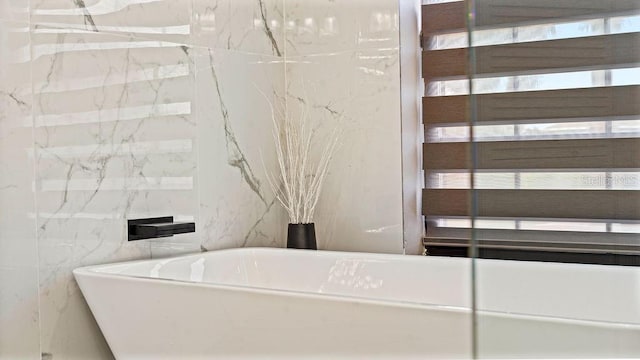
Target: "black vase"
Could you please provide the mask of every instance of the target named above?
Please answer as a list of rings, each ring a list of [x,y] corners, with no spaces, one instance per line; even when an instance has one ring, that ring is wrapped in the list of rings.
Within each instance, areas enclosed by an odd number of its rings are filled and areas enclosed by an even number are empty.
[[[317,248],[314,223],[309,223],[307,224],[289,224],[288,227],[287,248],[302,249],[306,249],[317,250]]]

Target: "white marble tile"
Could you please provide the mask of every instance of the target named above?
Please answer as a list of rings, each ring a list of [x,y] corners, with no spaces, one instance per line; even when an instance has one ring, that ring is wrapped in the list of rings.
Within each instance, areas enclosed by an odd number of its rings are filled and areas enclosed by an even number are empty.
[[[274,167],[274,154],[271,133],[272,125],[268,101],[276,104],[283,99],[277,96],[284,91],[284,65],[278,57],[259,55],[251,55],[222,50],[202,50],[197,58],[197,92],[196,111],[198,119],[200,214],[201,232],[204,248],[208,250],[244,246],[284,246],[283,232],[286,227],[286,221],[282,216],[282,211],[276,203],[266,180],[264,168]]]
[[[283,12],[284,0],[194,0],[193,23],[193,41],[194,45],[210,48],[233,50],[243,52],[271,55],[279,57],[284,56],[284,16]]]
[[[29,4],[30,0],[0,0],[0,20],[9,20],[25,22],[29,22]]]
[[[29,28],[27,23],[0,20],[0,102],[0,359],[39,359],[38,287],[37,256],[35,222],[29,215],[34,212],[35,204],[33,193],[30,184],[33,178],[33,162],[28,156],[28,149],[33,146],[32,128],[24,126],[25,119],[30,118],[32,101],[29,60]],[[0,12],[6,16],[6,7],[17,3],[0,2]]]
[[[289,112],[295,115],[305,106],[309,112],[309,120],[317,125],[319,140],[336,127],[342,131],[341,145],[335,155],[319,204],[315,221],[319,247],[324,249],[354,251],[401,253],[403,248],[402,213],[400,107],[398,50],[364,50],[333,54],[293,57],[287,60],[287,85]]]
[[[192,0],[129,0],[107,1],[79,0],[31,0],[31,21],[35,24],[46,25],[45,30],[51,33],[68,33],[74,30],[85,30],[97,32],[116,33],[132,36],[139,38],[158,39],[180,43],[188,44],[191,34],[191,8]]]
[[[286,57],[301,55],[322,54],[361,49],[397,49],[399,45],[399,27],[398,0],[286,0],[285,26],[286,42]]]
[[[75,266],[67,267],[62,266],[51,268],[40,266],[40,299],[41,313],[40,320],[42,325],[41,330],[41,343],[42,359],[113,359],[113,356],[84,300],[71,272]]]
[[[0,284],[1,288],[0,295],[0,359],[18,359],[31,360],[40,359],[38,301],[38,278],[37,267],[10,267],[0,266]]]
[[[78,32],[61,35],[35,31],[32,38],[34,59],[32,65],[35,93],[33,122],[35,137],[36,180],[33,185],[38,197],[38,242],[40,275],[42,351],[55,358],[110,358],[109,353],[72,278],[71,269],[85,265],[151,257],[151,244],[147,241],[128,242],[126,238],[126,219],[172,215],[180,219],[196,220],[198,216],[196,126],[193,112],[194,84],[194,68],[189,48],[178,44],[98,32]],[[194,248],[199,242],[197,234],[189,234],[168,241]]]
[[[40,227],[45,230],[49,223],[100,220],[123,220],[131,216],[158,215],[194,216],[197,193],[195,186],[196,163],[195,142],[195,121],[192,113],[193,93],[193,66],[187,48],[177,44],[95,33],[80,33],[61,36],[49,34],[34,34],[34,60],[33,65],[34,87],[37,92],[34,114],[37,165]],[[122,240],[124,227],[118,226],[112,236]]]
[[[0,36],[3,40],[0,44],[0,210],[0,266],[35,266],[37,262],[35,242],[35,221],[28,215],[34,211],[34,198],[30,183],[33,178],[33,162],[28,155],[28,151],[33,145],[32,129],[24,123],[30,119],[32,103],[29,58],[29,41],[28,25],[24,23],[0,21]]]
[[[41,259],[39,267],[40,323],[41,352],[53,358],[86,359],[110,359],[112,356],[72,275],[72,269],[85,265],[131,260],[150,257],[149,244],[123,244],[114,241],[101,229],[111,223],[94,222],[93,227],[89,224],[82,224],[87,227],[70,231],[68,238],[60,239],[47,238],[48,231],[41,234],[39,251]],[[56,228],[60,236],[65,236],[63,232],[78,224],[72,223],[68,226]],[[92,229],[96,229],[97,235],[91,234]]]

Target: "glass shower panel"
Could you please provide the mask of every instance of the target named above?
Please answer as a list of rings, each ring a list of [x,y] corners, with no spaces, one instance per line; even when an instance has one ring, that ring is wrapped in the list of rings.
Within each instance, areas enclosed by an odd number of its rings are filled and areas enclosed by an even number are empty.
[[[446,33],[438,42],[443,49],[465,47],[467,60],[458,75],[468,75],[467,85],[455,84],[450,80],[441,81],[438,89],[447,94],[469,93],[471,126],[441,130],[453,137],[470,141],[469,172],[437,177],[439,185],[471,190],[470,226],[473,230],[474,324],[474,351],[477,358],[640,358],[640,135],[640,2],[633,0],[477,0],[466,3],[469,18],[469,37]]]

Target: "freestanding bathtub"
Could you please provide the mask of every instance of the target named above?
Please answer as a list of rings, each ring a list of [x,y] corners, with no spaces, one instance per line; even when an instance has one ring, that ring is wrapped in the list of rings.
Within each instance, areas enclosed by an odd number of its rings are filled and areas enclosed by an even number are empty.
[[[466,259],[279,249],[245,248],[219,251],[167,259],[140,261],[80,268],[73,271],[78,283],[116,359],[201,359],[224,358],[243,359],[276,358],[305,359],[386,359],[472,358],[471,261]],[[640,272],[639,268],[484,260],[477,260],[476,265],[477,291],[477,356],[488,358],[543,358],[640,357]]]

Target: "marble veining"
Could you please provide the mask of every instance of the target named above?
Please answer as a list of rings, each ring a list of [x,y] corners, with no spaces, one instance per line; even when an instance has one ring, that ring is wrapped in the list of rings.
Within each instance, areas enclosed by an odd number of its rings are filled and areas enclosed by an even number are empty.
[[[234,133],[230,122],[229,113],[223,99],[220,86],[214,64],[212,50],[208,50],[210,65],[210,71],[214,84],[224,125],[225,141],[229,165],[238,169],[242,175],[242,178],[256,195],[266,204],[266,201],[261,192],[261,186],[260,182],[256,177],[251,167],[241,149]]]
[[[94,21],[92,16],[86,6],[83,0],[74,0],[74,2],[78,8],[82,11],[84,20],[84,25],[88,28],[93,31],[98,31],[98,29]]]
[[[330,129],[338,126],[342,131],[342,146],[338,149],[332,164],[318,208],[316,218],[319,247],[324,249],[402,253],[402,221],[401,166],[399,75],[398,51],[394,49],[365,49],[346,52],[297,56],[287,58],[287,95],[289,99],[289,112],[296,116],[303,108],[307,110],[310,121],[314,121],[321,137]]]
[[[197,217],[197,190],[194,186],[197,168],[195,150],[174,152],[158,151],[147,153],[142,150],[159,146],[168,141],[194,143],[196,124],[191,111],[195,83],[192,60],[181,44],[147,41],[146,46],[139,46],[140,40],[134,37],[92,31],[61,33],[33,32],[33,48],[38,51],[31,65],[35,84],[39,85],[33,110],[36,171],[35,187],[38,200],[37,210],[40,289],[40,336],[43,351],[55,357],[98,358],[111,357],[69,271],[83,264],[150,257],[154,246],[151,242],[127,243],[124,223],[132,216],[169,215]],[[180,241],[188,244],[198,241],[196,236],[184,236]],[[33,29],[46,29],[48,25],[33,25]],[[101,218],[102,214],[113,214],[108,218]]]
[[[200,181],[221,184],[217,187],[200,187],[201,215],[203,220],[202,249],[208,250],[231,247],[281,244],[282,222],[280,211],[275,205],[275,198],[265,186],[266,182],[264,164],[273,164],[273,147],[270,137],[255,135],[270,133],[271,121],[268,104],[261,93],[272,94],[271,101],[280,101],[275,94],[283,92],[283,82],[276,82],[284,76],[284,64],[275,57],[268,55],[244,54],[222,50],[201,50],[196,58],[197,78],[197,112],[200,140],[200,159],[207,159],[199,164]],[[248,108],[247,103],[253,104]]]
[[[192,31],[192,45],[201,46],[213,49],[222,49],[280,57],[284,57],[284,0],[194,0],[194,5]]]
[[[0,1],[0,99],[0,359],[36,359],[39,355],[38,267],[35,225],[35,220],[27,215],[35,211],[35,200],[30,184],[33,178],[33,160],[28,155],[28,149],[32,143],[31,128],[22,126],[25,119],[30,117],[33,101],[31,88],[30,65],[24,53],[30,42],[29,27],[23,16],[24,2],[18,1],[12,2]]]
[[[267,36],[271,43],[272,48],[275,54],[280,57],[282,53],[271,29],[270,23],[267,18],[265,5],[263,0],[258,0],[259,4],[260,14],[264,28],[264,32],[266,36]]]
[[[137,37],[141,39],[159,39],[190,45],[190,26],[192,11],[191,0],[136,0],[104,1],[68,0],[31,0],[31,22],[46,25],[56,28],[70,30],[74,29],[128,35]]]
[[[397,18],[396,1],[352,2],[292,0],[0,0],[0,36],[4,39],[0,53],[0,205],[12,211],[0,213],[0,333],[0,357],[27,359],[109,359],[113,357],[102,337],[70,272],[78,266],[245,246],[284,247],[287,218],[267,185],[266,171],[276,165],[269,103],[294,115],[307,106],[319,135],[340,124],[345,136],[327,182],[317,218],[319,242],[324,249],[399,252],[402,248],[400,172]],[[125,219],[168,215],[183,221],[196,221],[196,233],[156,241],[126,242]]]

